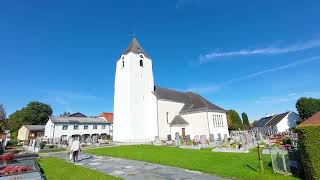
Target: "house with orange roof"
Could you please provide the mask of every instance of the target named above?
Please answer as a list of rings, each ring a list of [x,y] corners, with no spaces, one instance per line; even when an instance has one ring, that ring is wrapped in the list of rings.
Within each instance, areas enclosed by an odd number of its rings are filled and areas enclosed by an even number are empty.
[[[297,126],[299,127],[314,126],[320,126],[320,111],[319,111],[312,116]]]

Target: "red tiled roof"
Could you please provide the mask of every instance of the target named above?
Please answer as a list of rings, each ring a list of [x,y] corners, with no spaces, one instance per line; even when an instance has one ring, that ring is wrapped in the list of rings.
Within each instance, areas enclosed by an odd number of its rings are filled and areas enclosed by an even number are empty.
[[[113,113],[104,112],[100,114],[99,117],[104,117],[109,123],[113,123]]]
[[[300,124],[299,123],[298,127],[313,126],[320,126],[320,111],[316,113],[312,116]]]

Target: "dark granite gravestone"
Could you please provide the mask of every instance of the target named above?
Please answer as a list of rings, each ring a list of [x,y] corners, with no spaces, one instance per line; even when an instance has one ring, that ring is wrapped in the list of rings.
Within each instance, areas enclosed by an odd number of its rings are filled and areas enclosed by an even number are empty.
[[[171,135],[167,135],[167,141],[171,141],[172,139],[171,140]]]

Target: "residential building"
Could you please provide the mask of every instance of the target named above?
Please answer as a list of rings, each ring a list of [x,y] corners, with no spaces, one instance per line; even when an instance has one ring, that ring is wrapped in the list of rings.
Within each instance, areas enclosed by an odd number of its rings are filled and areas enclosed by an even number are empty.
[[[298,127],[313,126],[320,126],[320,111],[314,114],[314,115],[310,117],[300,124],[299,123]]]
[[[282,113],[277,115],[270,115],[262,118],[255,123],[253,129],[258,131],[263,132],[274,134],[275,134],[288,131],[290,128],[294,128],[297,126],[297,122],[301,121],[301,119],[299,115],[297,113],[289,111],[289,112]]]
[[[107,128],[108,126],[108,131],[109,131],[108,133],[111,137],[112,139],[113,133],[113,113],[109,112],[104,112],[102,113],[97,117],[105,119],[108,123],[110,123],[109,127],[108,125]]]
[[[111,123],[110,123],[103,118],[92,117],[88,117],[80,113],[76,113],[70,115],[66,117],[62,117],[50,116],[45,126],[45,138],[52,139],[59,138],[66,141],[70,137],[80,137],[84,141],[91,138],[95,137],[106,139],[109,134],[109,131]]]
[[[45,125],[24,125],[19,129],[17,139],[20,141],[27,141],[33,139],[40,138],[44,137]]]
[[[226,111],[222,108],[210,102],[201,96],[193,92],[181,92],[157,86],[155,86],[154,81],[151,57],[146,53],[140,45],[134,36],[131,42],[126,50],[122,54],[116,63],[115,87],[114,92],[114,113],[113,140],[125,142],[140,142],[153,141],[158,137],[162,140],[168,139],[169,135],[174,139],[176,132],[184,137],[188,135],[192,138],[196,136],[204,135],[208,138],[213,136],[218,137],[229,136],[226,115]]]

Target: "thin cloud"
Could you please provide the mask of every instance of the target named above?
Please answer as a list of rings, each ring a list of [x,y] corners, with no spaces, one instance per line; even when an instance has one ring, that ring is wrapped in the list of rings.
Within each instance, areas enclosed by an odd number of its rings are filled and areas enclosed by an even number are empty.
[[[269,73],[275,72],[278,71],[283,70],[294,67],[311,62],[320,60],[320,56],[315,56],[309,58],[298,60],[288,64],[260,71],[243,76],[229,80],[225,81],[224,83],[218,84],[212,85],[214,84],[209,84],[205,86],[201,86],[190,88],[190,90],[194,90],[195,92],[202,93],[211,93],[215,91],[216,91],[224,86],[247,79],[263,75]],[[293,96],[294,96],[294,94],[290,94]]]
[[[216,91],[220,88],[218,85],[214,85],[210,84],[209,85],[205,85],[197,86],[194,85],[187,89],[186,91],[196,92],[202,94],[210,93]]]
[[[248,49],[244,49],[236,51],[224,52],[217,52],[217,51],[205,54],[199,56],[199,59],[200,63],[204,63],[212,61],[219,58],[228,57],[244,56],[261,55],[271,55],[288,53],[293,52],[301,51],[315,48],[320,47],[320,39],[316,39],[318,40],[312,40],[287,46],[283,47],[268,47],[264,48]]]
[[[307,63],[314,61],[320,60],[320,56],[316,56],[314,57],[298,60],[296,61],[288,64],[273,68],[260,71],[250,74],[237,78],[232,79],[227,81],[223,83],[222,84],[222,85],[226,85],[239,81],[250,78],[259,76],[265,74],[269,73],[286,69],[294,67]]]

